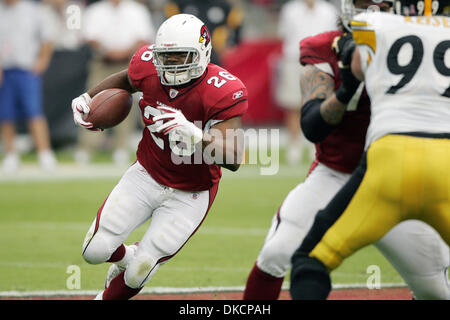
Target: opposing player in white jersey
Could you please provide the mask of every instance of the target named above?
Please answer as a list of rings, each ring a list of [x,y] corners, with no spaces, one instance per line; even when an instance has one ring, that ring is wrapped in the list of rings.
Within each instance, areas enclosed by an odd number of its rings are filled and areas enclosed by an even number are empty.
[[[380,13],[364,13],[355,17],[351,24],[353,38],[349,36],[337,37],[334,45],[344,68],[348,67],[359,80],[364,80],[371,103],[371,119],[366,138],[365,153],[359,166],[350,179],[325,208],[318,212],[314,223],[301,245],[292,256],[291,291],[292,299],[326,299],[331,289],[330,272],[339,266],[343,260],[361,248],[378,240],[400,222],[411,219],[421,220],[435,228],[447,244],[450,244],[450,172],[449,168],[450,148],[450,70],[447,53],[450,48],[450,20],[440,15],[448,10],[449,1],[429,1],[395,0],[394,5],[395,15]],[[342,77],[345,83],[349,78]]]

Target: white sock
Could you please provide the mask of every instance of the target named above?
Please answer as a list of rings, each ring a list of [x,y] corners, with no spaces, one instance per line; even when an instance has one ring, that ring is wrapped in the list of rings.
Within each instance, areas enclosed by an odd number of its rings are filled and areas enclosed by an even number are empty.
[[[124,257],[120,260],[114,263],[117,265],[121,268],[124,269],[126,268],[128,264],[134,256],[136,250],[136,246],[134,245],[129,246],[125,245],[124,246],[126,251]]]

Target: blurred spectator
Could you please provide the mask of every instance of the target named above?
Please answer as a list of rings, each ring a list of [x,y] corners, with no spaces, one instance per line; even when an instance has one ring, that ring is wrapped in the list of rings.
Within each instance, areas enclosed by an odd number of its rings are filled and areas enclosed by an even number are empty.
[[[51,58],[53,49],[52,40],[53,36],[51,28],[46,24],[41,4],[24,0],[0,0],[0,71],[1,75],[0,80],[0,111],[1,133],[3,145],[6,154],[3,160],[2,169],[7,172],[14,172],[19,168],[20,158],[15,148],[16,125],[18,120],[26,120],[36,148],[39,163],[43,169],[50,171],[54,169],[57,162],[51,149],[48,125],[42,107],[42,90],[41,75],[47,68]]]
[[[303,38],[327,31],[335,30],[338,13],[333,5],[323,0],[291,0],[283,5],[280,12],[278,30],[279,36],[283,41],[283,48],[282,57],[280,63],[280,77],[276,97],[278,104],[286,109],[285,123],[289,134],[289,138],[286,157],[289,164],[293,165],[301,161],[303,148],[306,147],[310,155],[313,151],[313,146],[302,137],[300,125],[300,111],[301,104],[300,83],[299,43]]]
[[[111,74],[127,69],[130,58],[140,47],[153,41],[154,37],[154,28],[149,11],[146,6],[132,0],[102,0],[87,7],[83,19],[82,30],[84,37],[94,51],[94,56],[91,63],[88,84],[88,88],[92,88]],[[138,98],[135,94],[133,107],[128,117],[119,125],[113,129],[113,158],[116,164],[129,164],[129,144],[136,127],[138,113],[137,106]],[[75,160],[79,163],[84,164],[90,161],[91,153],[101,147],[108,132],[91,132],[80,128],[79,145],[75,155]]]
[[[58,148],[70,145],[77,141],[79,133],[78,127],[73,124],[73,115],[70,109],[65,108],[70,104],[73,97],[86,90],[86,85],[88,73],[88,63],[92,55],[90,48],[83,39],[81,31],[82,19],[82,15],[85,7],[81,1],[67,0],[42,0],[45,4],[46,21],[50,24],[55,31],[53,55],[49,66],[47,70],[43,75],[43,96],[44,108],[50,130],[52,147]]]
[[[149,10],[150,11],[153,24],[156,28],[160,26],[166,19],[165,12],[165,6],[168,0],[135,0],[146,6]]]
[[[221,65],[220,57],[229,48],[237,45],[240,41],[242,21],[243,19],[243,11],[239,6],[233,5],[231,1],[221,0],[173,0],[167,2],[165,10],[167,18],[176,14],[185,13],[194,15],[204,22],[211,33],[213,50],[211,57],[211,63]]]
[[[277,28],[279,13],[279,4],[272,1],[269,3],[256,3],[252,0],[231,0],[233,1],[243,8],[245,18],[243,19],[241,35],[241,39],[253,41],[254,40],[258,41],[264,39],[277,37]]]
[[[81,22],[82,6],[79,1],[65,0],[43,0],[43,3],[49,4],[43,8],[46,14],[47,22],[52,25],[52,29],[55,31],[54,42],[54,51],[73,50],[77,50],[83,43],[82,35],[80,31],[81,27]]]

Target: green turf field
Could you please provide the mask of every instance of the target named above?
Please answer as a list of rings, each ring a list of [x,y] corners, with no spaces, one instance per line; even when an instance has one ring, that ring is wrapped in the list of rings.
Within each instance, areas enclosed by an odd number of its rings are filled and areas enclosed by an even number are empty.
[[[99,207],[119,178],[115,177],[106,179],[87,179],[23,182],[0,182],[0,291],[67,290],[68,268],[71,264],[81,268],[81,290],[101,290],[109,264],[89,265],[82,259],[81,248],[84,237]],[[306,168],[293,170],[283,167],[277,176],[260,176],[257,168],[245,166],[236,173],[225,173],[215,202],[202,227],[175,257],[160,269],[146,286],[165,287],[177,287],[244,286],[246,279],[264,239],[274,213],[288,192],[305,177]],[[377,250],[370,246],[352,256],[332,274],[334,284],[355,283],[365,284],[370,275],[366,271],[370,265],[380,266],[382,283],[402,283],[402,279]],[[145,229],[146,224],[133,233],[127,244],[139,240]]]

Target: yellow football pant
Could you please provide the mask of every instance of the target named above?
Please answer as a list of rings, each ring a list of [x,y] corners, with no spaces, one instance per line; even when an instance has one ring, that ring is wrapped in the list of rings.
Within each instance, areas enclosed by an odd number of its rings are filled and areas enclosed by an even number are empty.
[[[366,245],[372,244],[384,236],[390,229],[403,220],[416,219],[426,222],[437,230],[446,243],[450,245],[450,139],[425,138],[402,135],[388,135],[374,142],[367,151],[367,168],[360,185],[346,209],[338,219],[326,232],[320,241],[311,252],[310,256],[319,259],[330,271],[338,267],[344,259]]]

